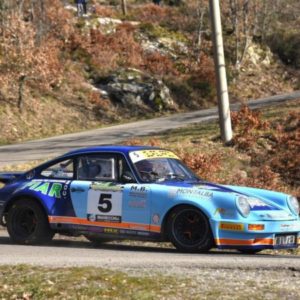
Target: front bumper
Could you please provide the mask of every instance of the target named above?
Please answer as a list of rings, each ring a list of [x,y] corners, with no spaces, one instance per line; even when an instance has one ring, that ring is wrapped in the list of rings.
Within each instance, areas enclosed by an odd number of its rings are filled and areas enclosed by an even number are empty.
[[[297,220],[293,221],[283,221],[245,222],[234,222],[230,221],[219,221],[214,223],[214,234],[216,247],[222,249],[286,249],[297,248],[300,244],[300,221]]]

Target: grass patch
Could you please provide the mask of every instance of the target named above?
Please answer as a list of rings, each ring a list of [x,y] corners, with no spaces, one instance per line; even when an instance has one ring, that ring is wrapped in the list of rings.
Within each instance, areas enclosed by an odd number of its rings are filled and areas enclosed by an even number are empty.
[[[80,268],[56,268],[34,267],[23,265],[17,266],[0,266],[0,291],[1,299],[108,299],[194,299],[263,299],[267,294],[270,299],[279,299],[283,295],[290,299],[297,299],[300,295],[300,291],[296,287],[297,278],[293,272],[284,270],[279,271],[261,270],[228,270],[222,269],[214,270],[202,268],[195,272],[194,276],[187,274],[164,275],[155,271],[151,272],[151,276],[141,273],[137,275],[128,275],[127,273],[99,268],[84,267]],[[282,279],[283,277],[289,280],[289,289]]]
[[[40,267],[34,267],[23,265],[17,266],[4,266],[0,267],[0,294],[3,299],[44,299],[48,298],[55,299],[145,299],[163,298],[167,296],[171,296],[179,293],[183,296],[185,295],[177,289],[173,288],[177,286],[176,278],[168,276],[143,277],[137,276],[129,276],[124,273],[97,268],[83,267],[85,268],[60,268],[52,269]]]

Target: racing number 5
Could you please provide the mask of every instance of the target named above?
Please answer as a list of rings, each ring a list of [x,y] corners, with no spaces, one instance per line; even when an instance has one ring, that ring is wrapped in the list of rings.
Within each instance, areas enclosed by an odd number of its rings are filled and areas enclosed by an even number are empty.
[[[98,208],[101,212],[105,213],[109,212],[112,208],[112,204],[110,200],[112,197],[112,195],[110,194],[100,194],[100,196],[98,204]]]

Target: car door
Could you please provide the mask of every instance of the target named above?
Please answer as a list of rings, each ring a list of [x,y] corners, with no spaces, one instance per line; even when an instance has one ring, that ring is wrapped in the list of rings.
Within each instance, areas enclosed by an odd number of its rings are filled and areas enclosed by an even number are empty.
[[[150,198],[149,189],[144,188],[133,182],[125,183],[121,181],[122,174],[123,170],[130,170],[125,158],[113,153],[111,154],[100,154],[80,156],[77,160],[77,178],[72,183],[70,188],[72,203],[75,211],[76,217],[80,219],[80,225],[87,225],[89,230],[102,232],[102,233],[126,235],[136,235],[139,231],[148,232],[150,223]]]

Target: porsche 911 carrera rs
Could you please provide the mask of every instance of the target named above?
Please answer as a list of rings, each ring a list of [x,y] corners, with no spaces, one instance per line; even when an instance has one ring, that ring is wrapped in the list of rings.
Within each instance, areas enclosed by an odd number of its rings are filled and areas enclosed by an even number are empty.
[[[38,244],[50,242],[55,233],[70,235],[84,235],[87,239],[96,244],[118,239],[130,239],[162,242],[169,241],[181,252],[204,252],[213,248],[226,249],[236,249],[245,253],[255,253],[264,249],[297,248],[300,241],[299,203],[297,198],[287,194],[255,188],[215,184],[201,180],[172,152],[161,148],[140,146],[99,146],[72,151],[23,173],[13,172],[0,173],[0,182],[4,185],[0,189],[0,223],[6,227],[12,242],[19,244]]]

